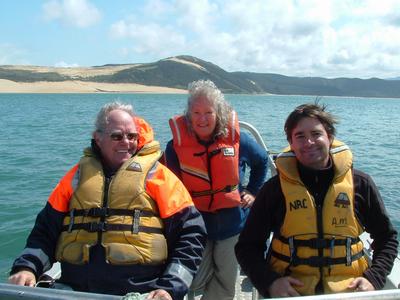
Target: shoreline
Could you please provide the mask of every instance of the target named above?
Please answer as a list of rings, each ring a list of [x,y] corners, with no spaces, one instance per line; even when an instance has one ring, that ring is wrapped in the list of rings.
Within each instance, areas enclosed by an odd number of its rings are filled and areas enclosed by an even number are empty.
[[[49,82],[50,81],[27,82],[17,82],[0,78],[0,94],[9,93],[152,93],[175,94],[186,94],[187,90],[156,86],[151,86],[129,83],[105,83],[97,82],[75,81],[71,80],[67,81]]]
[[[113,94],[111,93],[119,94],[128,93],[139,94],[187,94],[187,90],[167,87],[144,85],[132,83],[108,83],[88,81],[72,80],[51,82],[49,81],[23,82],[18,82],[6,79],[0,79],[0,94],[97,94]],[[242,95],[269,96],[285,97],[292,96],[297,96],[310,97],[309,101],[313,101],[317,98],[321,98],[322,102],[324,98],[334,97],[341,98],[353,98],[384,99],[392,99],[399,100],[400,98],[394,97],[382,97],[356,96],[310,95],[302,95],[262,93],[258,94],[239,94]],[[223,92],[227,95],[231,94]]]

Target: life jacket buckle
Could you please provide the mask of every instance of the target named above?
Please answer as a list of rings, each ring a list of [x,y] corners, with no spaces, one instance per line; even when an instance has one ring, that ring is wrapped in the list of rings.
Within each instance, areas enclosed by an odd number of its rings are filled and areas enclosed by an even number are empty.
[[[92,223],[88,223],[89,225],[88,231],[91,232],[105,232],[106,230],[107,223],[105,222],[98,222],[100,223],[94,222],[90,222]]]
[[[294,238],[293,236],[288,238],[289,249],[290,255],[290,259],[289,264],[291,265],[295,265],[296,249],[294,245]]]
[[[327,241],[325,239],[315,238],[314,239],[310,239],[311,244],[311,248],[316,249],[323,249],[327,247]]]
[[[329,260],[325,257],[316,256],[312,256],[308,258],[307,257],[308,262],[308,266],[309,265],[312,267],[321,267],[328,266],[329,264]]]
[[[133,219],[132,226],[132,233],[137,234],[139,233],[139,228],[140,220],[141,210],[137,209],[134,209]]]
[[[70,222],[68,226],[68,233],[72,232],[72,230],[74,223],[74,217],[75,209],[72,209],[69,214],[70,220]]]
[[[86,216],[95,217],[107,217],[108,215],[108,208],[100,207],[94,207],[87,210],[86,211]]]
[[[352,242],[350,237],[347,237],[346,240],[346,266],[351,266],[352,262],[351,244]]]
[[[335,236],[333,236],[330,241],[329,244],[331,245],[329,246],[330,252],[330,256],[332,259],[334,255],[335,241]]]
[[[334,258],[334,254],[335,242],[335,236],[332,236],[331,240],[329,242],[330,246],[329,247],[330,253],[330,257],[333,258]],[[330,276],[331,272],[332,267],[330,264],[328,267],[328,272]]]

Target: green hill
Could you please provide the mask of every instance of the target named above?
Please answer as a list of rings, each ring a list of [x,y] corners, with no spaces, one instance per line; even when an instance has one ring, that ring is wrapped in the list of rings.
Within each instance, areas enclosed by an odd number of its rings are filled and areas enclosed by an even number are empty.
[[[400,97],[400,80],[395,80],[346,78],[329,79],[317,77],[293,77],[276,74],[266,73],[236,72],[228,72],[213,63],[202,60],[195,57],[183,55],[164,59],[151,63],[119,65],[113,64],[87,68],[79,68],[79,72],[74,72],[74,67],[67,71],[60,68],[46,68],[45,71],[37,67],[0,66],[0,79],[6,79],[19,82],[54,81],[76,80],[97,82],[118,83],[133,83],[154,86],[160,86],[183,89],[187,88],[188,83],[200,79],[211,79],[224,93],[240,93],[257,94],[264,93],[294,95],[341,96],[380,97]]]

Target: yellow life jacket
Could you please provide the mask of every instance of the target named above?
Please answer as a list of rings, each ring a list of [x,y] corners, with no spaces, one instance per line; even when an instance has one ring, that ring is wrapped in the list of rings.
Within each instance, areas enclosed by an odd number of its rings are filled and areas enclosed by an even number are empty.
[[[240,137],[239,126],[236,113],[232,111],[232,115],[228,132],[228,136],[217,138],[215,142],[207,147],[200,144],[194,135],[188,130],[185,116],[176,116],[169,121],[173,137],[173,146],[179,160],[181,172],[182,181],[190,193],[197,208],[201,211],[213,212],[223,208],[235,207],[240,205],[240,196],[238,188],[239,180],[239,147]]]
[[[297,161],[292,151],[279,154],[276,161],[283,193],[285,198],[286,214],[279,233],[273,238],[270,262],[272,269],[283,276],[289,275],[300,280],[305,284],[301,287],[295,286],[296,290],[302,295],[314,295],[317,284],[321,281],[325,293],[345,292],[349,283],[356,277],[361,276],[368,266],[363,250],[363,243],[358,239],[363,230],[354,213],[354,192],[352,170],[352,154],[348,147],[339,141],[334,141],[330,152],[334,167],[334,178],[325,197],[322,208],[317,208],[313,198],[307,190],[300,178],[297,167]],[[322,233],[318,228],[318,217],[319,213],[322,220],[320,226]]]
[[[167,244],[163,232],[163,223],[159,215],[156,203],[146,192],[145,181],[146,177],[157,162],[161,155],[158,141],[147,144],[133,157],[124,163],[111,180],[109,185],[105,184],[105,178],[100,161],[87,149],[84,156],[79,163],[78,184],[72,196],[69,206],[69,215],[64,218],[63,229],[58,241],[56,252],[56,257],[58,261],[74,264],[88,264],[90,248],[100,242],[105,250],[106,261],[111,264],[119,265],[132,264],[151,264],[155,265],[164,263],[167,258]]]

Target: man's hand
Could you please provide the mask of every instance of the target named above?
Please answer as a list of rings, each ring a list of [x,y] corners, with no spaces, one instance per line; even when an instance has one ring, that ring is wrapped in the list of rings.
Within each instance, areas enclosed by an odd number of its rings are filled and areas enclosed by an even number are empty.
[[[36,283],[36,279],[34,274],[31,271],[23,270],[12,275],[8,278],[8,282],[12,284],[20,285],[25,286],[34,287]]]
[[[356,291],[374,291],[375,289],[373,286],[366,278],[362,277],[357,277],[349,284],[348,288],[353,290]]]
[[[289,276],[285,277],[284,277],[277,279],[273,282],[269,288],[268,292],[269,292],[271,298],[280,297],[291,297],[300,296],[300,294],[295,290],[293,286],[303,286],[304,284],[299,280]]]
[[[150,300],[150,299],[157,300],[172,300],[172,298],[170,294],[166,291],[162,289],[156,289],[158,290],[151,291],[148,296],[147,299]]]
[[[255,196],[248,191],[247,190],[243,190],[240,194],[241,198],[241,205],[244,209],[245,208],[251,207],[255,199]]]

